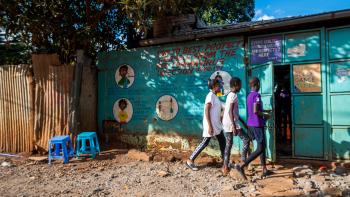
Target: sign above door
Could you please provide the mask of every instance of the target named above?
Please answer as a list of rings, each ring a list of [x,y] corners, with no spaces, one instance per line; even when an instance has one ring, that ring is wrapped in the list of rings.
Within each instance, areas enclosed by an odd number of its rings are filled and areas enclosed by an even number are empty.
[[[282,35],[274,35],[276,36],[272,36],[261,38],[257,38],[251,39],[250,44],[250,52],[251,64],[262,64],[268,62],[280,63],[282,60]]]

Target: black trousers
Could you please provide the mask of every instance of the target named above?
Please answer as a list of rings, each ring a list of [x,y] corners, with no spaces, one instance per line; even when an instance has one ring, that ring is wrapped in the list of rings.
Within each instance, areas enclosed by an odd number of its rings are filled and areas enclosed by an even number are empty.
[[[225,135],[226,143],[224,154],[224,166],[228,166],[230,159],[231,151],[233,144],[233,133],[231,132],[225,132],[224,135]],[[241,155],[241,159],[242,161],[246,161],[247,155],[249,151],[250,143],[251,139],[240,129],[238,132],[238,136],[239,136],[243,143],[243,145]]]
[[[202,151],[206,148],[210,141],[213,137],[204,137],[201,143],[199,144],[190,157],[190,160],[194,161]],[[220,133],[220,134],[215,136],[217,139],[219,143],[221,154],[222,159],[224,159],[224,153],[226,144],[225,139],[223,132],[222,130]]]
[[[249,136],[252,136],[249,138],[256,140],[257,142],[257,149],[251,154],[249,156],[241,167],[243,168],[244,167],[248,166],[250,162],[251,162],[259,156],[260,156],[261,165],[264,166],[266,166],[266,155],[265,151],[266,147],[266,141],[265,137],[264,128],[260,127],[249,127]]]

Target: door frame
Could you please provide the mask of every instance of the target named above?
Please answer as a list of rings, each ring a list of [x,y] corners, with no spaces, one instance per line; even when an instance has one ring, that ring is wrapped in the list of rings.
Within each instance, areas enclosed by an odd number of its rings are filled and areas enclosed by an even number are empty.
[[[328,32],[333,29],[346,28],[350,27],[348,24],[343,26],[332,27],[330,28],[322,27],[292,31],[274,33],[270,33],[248,36],[248,43],[246,47],[247,55],[250,59],[251,53],[251,40],[257,38],[261,38],[278,35],[282,35],[282,47],[281,51],[282,53],[282,57],[280,62],[276,62],[273,66],[286,65],[290,65],[291,73],[291,86],[293,82],[293,75],[292,71],[293,65],[298,64],[317,63],[321,63],[321,77],[323,108],[323,121],[325,122],[324,127],[324,139],[322,143],[324,144],[324,157],[322,158],[305,157],[295,156],[295,151],[294,127],[292,127],[292,158],[297,158],[315,160],[332,160],[331,133],[331,125],[327,124],[330,120],[331,114],[329,110],[330,108],[329,76],[327,74],[330,70],[329,66],[332,61],[328,59],[329,46],[328,39],[329,39]],[[319,31],[320,39],[320,57],[319,59],[299,61],[286,61],[285,53],[286,47],[286,35],[291,34],[312,32],[314,31]],[[260,65],[256,64],[253,64],[249,61],[247,69],[247,81],[249,77],[248,73],[249,69]],[[248,84],[245,90],[249,90]],[[294,121],[293,119],[294,115],[292,113],[292,122]]]
[[[294,119],[293,112],[293,100],[292,102],[293,96],[292,97],[293,91],[292,92],[293,85],[293,75],[292,64],[290,63],[278,63],[273,65],[274,67],[285,66],[289,66],[289,70],[290,84],[290,92],[291,102],[290,115],[291,121],[290,121],[292,125],[291,126],[291,142],[292,146],[291,155],[285,156],[279,156],[279,158],[294,158],[294,130],[293,123]],[[273,75],[275,75],[275,72],[273,72]],[[277,145],[276,147],[276,153],[277,151]],[[276,136],[276,132],[275,130],[275,134]],[[274,100],[275,102],[275,97]],[[273,82],[275,82],[274,80]],[[275,118],[274,120],[276,120]],[[275,129],[276,131],[276,128]],[[277,155],[276,156],[277,158]]]

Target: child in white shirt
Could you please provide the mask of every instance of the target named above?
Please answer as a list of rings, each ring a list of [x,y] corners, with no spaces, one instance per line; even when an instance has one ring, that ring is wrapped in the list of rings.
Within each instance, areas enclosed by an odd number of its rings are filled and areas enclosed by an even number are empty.
[[[224,161],[222,171],[223,175],[227,175],[229,171],[229,165],[231,149],[233,144],[233,136],[238,136],[242,139],[243,143],[242,160],[245,160],[250,143],[250,139],[242,131],[239,121],[241,121],[244,125],[244,122],[239,118],[238,99],[237,94],[241,88],[241,81],[238,77],[233,77],[230,81],[231,92],[227,96],[225,105],[225,109],[223,119],[223,123],[224,135],[226,140],[226,144],[224,154]]]
[[[203,121],[203,139],[201,143],[197,147],[192,154],[187,162],[186,161],[186,166],[195,171],[199,169],[194,165],[194,161],[197,157],[204,149],[210,142],[211,138],[215,137],[218,139],[221,153],[223,158],[225,147],[225,138],[223,134],[223,129],[220,116],[221,112],[221,103],[219,99],[216,94],[221,91],[220,86],[220,80],[209,80],[209,87],[211,90],[206,97],[205,102]]]

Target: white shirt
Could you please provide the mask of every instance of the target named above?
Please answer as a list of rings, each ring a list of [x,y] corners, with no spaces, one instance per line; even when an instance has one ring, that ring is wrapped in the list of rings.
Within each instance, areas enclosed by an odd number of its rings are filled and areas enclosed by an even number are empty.
[[[213,92],[209,92],[207,96],[206,96],[204,109],[203,112],[203,137],[212,137],[216,135],[220,134],[223,129],[220,116],[221,112],[221,103],[219,99]],[[213,135],[209,135],[208,130],[209,130],[209,126],[208,121],[206,117],[205,112],[206,104],[207,104],[210,103],[211,105],[210,112],[210,116],[213,129]]]
[[[230,118],[229,114],[230,110],[230,105],[233,104],[233,118],[236,125],[236,128],[239,129],[241,128],[239,124],[239,119],[238,100],[237,93],[231,92],[227,95],[225,106],[223,118],[223,128],[225,132],[232,132],[232,129],[233,123]]]

